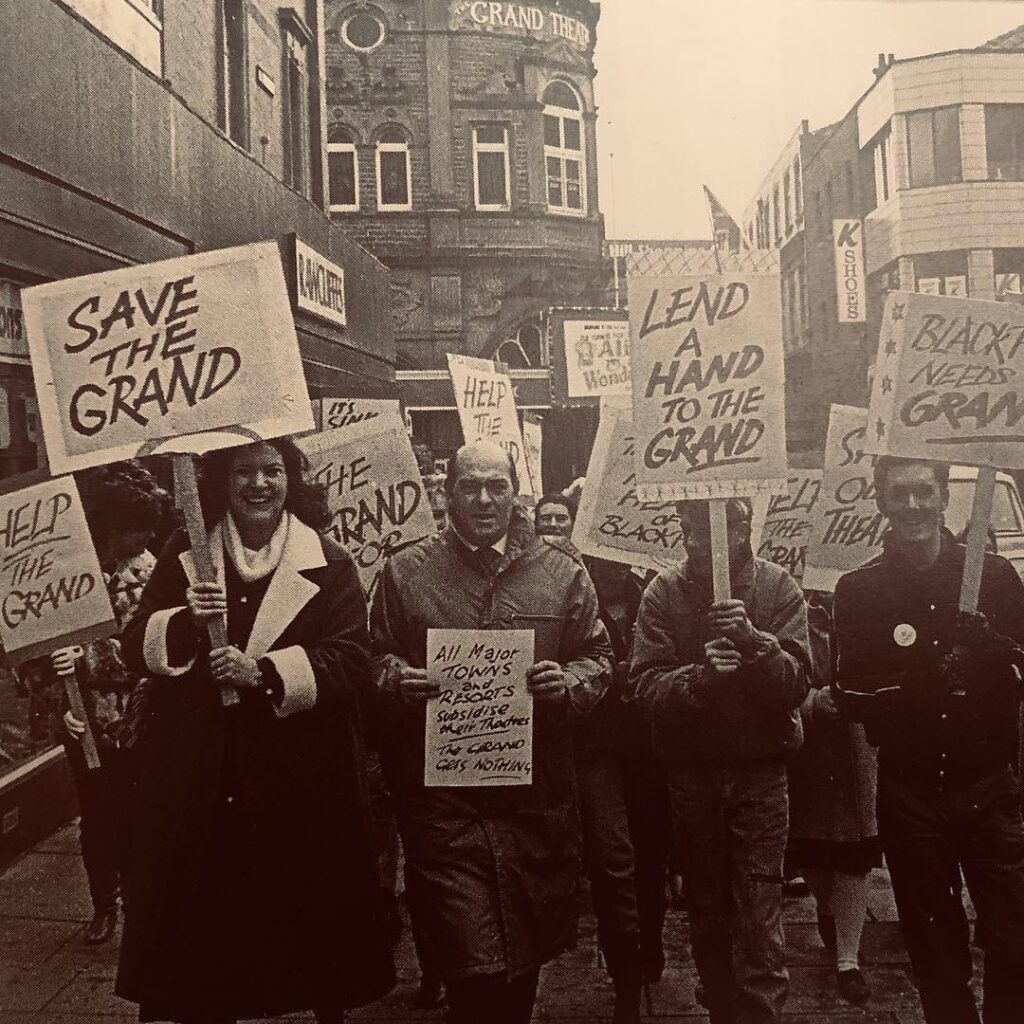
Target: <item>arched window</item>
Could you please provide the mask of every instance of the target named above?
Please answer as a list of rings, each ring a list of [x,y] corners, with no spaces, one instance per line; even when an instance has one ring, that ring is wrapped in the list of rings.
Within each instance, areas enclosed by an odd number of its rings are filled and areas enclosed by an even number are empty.
[[[412,210],[411,184],[411,171],[408,140],[400,129],[391,128],[382,131],[376,146],[377,195],[378,209],[382,211]]]
[[[359,209],[359,190],[358,153],[352,133],[344,127],[331,128],[327,149],[328,155],[330,207],[331,212],[351,212]]]
[[[585,157],[582,109],[581,101],[573,89],[564,82],[554,81],[544,91],[543,125],[548,207],[552,212],[581,215],[586,211]]]

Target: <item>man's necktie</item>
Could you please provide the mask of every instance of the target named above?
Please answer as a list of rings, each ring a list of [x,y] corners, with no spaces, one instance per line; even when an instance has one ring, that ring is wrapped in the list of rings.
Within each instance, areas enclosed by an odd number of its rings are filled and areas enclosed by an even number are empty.
[[[495,576],[502,558],[501,554],[492,547],[487,546],[478,549],[476,555],[478,563],[483,573],[488,576]]]

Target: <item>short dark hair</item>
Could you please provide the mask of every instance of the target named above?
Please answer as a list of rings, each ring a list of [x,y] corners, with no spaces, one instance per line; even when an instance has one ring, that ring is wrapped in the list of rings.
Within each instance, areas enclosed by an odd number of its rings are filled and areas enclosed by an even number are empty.
[[[96,545],[101,547],[113,534],[134,531],[156,534],[173,507],[171,496],[161,487],[154,476],[137,461],[130,460],[84,470],[76,476],[89,528]]]
[[[563,506],[567,511],[574,523],[577,511],[575,503],[566,495],[560,492],[551,492],[544,495],[537,501],[534,512],[535,522],[539,515],[541,507],[548,504],[554,504]]]
[[[906,465],[920,464],[930,468],[939,487],[941,494],[944,498],[948,497],[948,490],[950,467],[948,463],[934,460],[920,459],[883,455],[876,459],[873,470],[873,482],[876,496],[881,495],[884,489],[888,475],[893,469]]]
[[[726,500],[726,520],[729,527],[742,523],[750,524],[752,520],[752,503],[750,499],[745,497],[731,497]],[[681,518],[689,516],[700,509],[707,509],[709,503],[705,500],[691,500],[676,501],[675,505],[676,511]]]
[[[458,476],[457,474],[458,456],[459,452],[468,449],[470,445],[464,445],[455,454],[449,462],[448,470],[445,480],[444,488],[446,494],[450,499],[453,495]],[[519,494],[519,480],[515,462],[511,454],[506,452],[509,474],[514,493]]]
[[[287,478],[287,489],[284,508],[306,525],[319,532],[330,526],[331,519],[325,488],[308,480],[309,464],[307,458],[290,437],[277,437],[264,442],[277,450],[284,464]],[[198,486],[200,500],[208,528],[212,527],[223,518],[228,508],[228,480],[231,464],[241,446],[215,450],[202,458]]]

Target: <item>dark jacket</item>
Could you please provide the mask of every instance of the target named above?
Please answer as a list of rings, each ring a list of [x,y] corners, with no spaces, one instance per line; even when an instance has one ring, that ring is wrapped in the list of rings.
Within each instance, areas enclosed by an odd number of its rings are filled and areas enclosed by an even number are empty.
[[[879,747],[879,768],[908,777],[967,782],[982,778],[1017,760],[1017,682],[1013,656],[1008,652],[977,655],[963,693],[954,693],[944,678],[942,664],[954,639],[965,550],[946,532],[936,564],[922,570],[906,563],[888,545],[881,555],[838,580],[834,603],[835,630],[838,650],[836,700],[848,717],[865,723],[869,741]],[[1024,586],[1010,563],[998,555],[986,553],[978,606],[994,630],[1018,642],[1024,638]]]
[[[666,569],[650,583],[642,599],[635,632],[629,679],[638,699],[652,714],[655,755],[662,761],[733,763],[785,756],[795,751],[802,741],[798,709],[807,693],[810,664],[806,615],[802,592],[784,568],[750,555],[733,575],[733,596],[744,602],[748,616],[758,632],[758,653],[732,675],[704,671],[704,644],[713,638],[706,614],[713,600],[709,582],[688,579],[684,568]]]
[[[354,563],[346,552],[293,519],[282,558],[259,597],[251,597],[227,563],[228,637],[255,658],[263,654],[280,680],[285,697],[278,708],[261,689],[245,690],[236,706],[225,707],[207,668],[208,640],[198,638],[185,605],[186,573],[193,574],[185,535],[173,536],[157,565],[122,642],[127,666],[152,677],[149,729],[142,756],[137,827],[117,988],[118,995],[141,1003],[152,1019],[178,1019],[191,1012],[242,1018],[271,1016],[292,1011],[360,1005],[384,995],[393,983],[393,970],[371,836],[359,711],[362,691],[371,684],[365,602]],[[223,568],[223,547],[212,552]]]
[[[420,946],[429,950],[431,962],[422,966],[448,978],[503,970],[513,974],[534,968],[574,945],[578,913],[579,835],[570,715],[589,712],[608,686],[610,648],[589,577],[570,547],[556,540],[536,537],[526,516],[516,510],[505,554],[495,577],[486,576],[451,528],[393,555],[384,567],[372,608],[371,627],[379,681],[378,739],[383,764],[396,802],[405,855],[407,893],[421,929]],[[424,666],[429,628],[534,629],[535,661],[556,660],[569,676],[569,703],[538,701],[534,704],[533,779],[531,786],[482,788],[424,787],[425,706],[404,704],[397,692],[398,672],[403,665]]]
[[[82,644],[82,656],[77,660],[75,673],[90,728],[102,760],[111,755],[117,746],[132,746],[139,723],[137,717],[129,713],[133,690],[146,685],[124,665],[119,637],[109,637]],[[144,551],[137,556],[121,563],[112,571],[104,571],[103,575],[118,628],[123,629],[135,614],[144,588],[152,573],[155,559],[150,552]],[[19,668],[18,675],[26,687],[37,693],[49,689],[61,692],[61,704],[66,711],[69,703],[63,693],[63,683],[53,670],[50,655],[28,661]],[[80,745],[74,740],[68,748],[78,756]],[[58,734],[67,741],[67,733],[62,723]]]
[[[865,740],[863,725],[836,714],[829,697],[829,687],[832,676],[831,624],[829,612],[818,604],[807,609],[813,670],[810,691],[800,709],[804,738],[803,745],[788,764],[790,826],[790,838],[844,843],[869,839],[877,835],[875,808],[877,766],[875,752]]]
[[[636,619],[644,584],[628,567],[600,559],[584,557],[584,561],[598,597],[599,615],[607,630],[612,650],[612,668],[611,684],[591,713],[576,721],[574,731],[575,756],[578,764],[592,763],[596,759],[610,756],[633,757],[650,756],[650,723],[644,710],[635,702],[628,680],[629,659]]]

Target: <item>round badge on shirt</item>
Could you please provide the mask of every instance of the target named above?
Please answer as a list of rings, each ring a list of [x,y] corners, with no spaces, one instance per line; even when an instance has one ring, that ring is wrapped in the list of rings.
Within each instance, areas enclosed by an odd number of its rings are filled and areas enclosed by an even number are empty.
[[[908,647],[913,645],[916,641],[917,637],[917,633],[914,627],[907,623],[901,623],[896,626],[893,632],[893,638],[896,644],[901,647]]]

